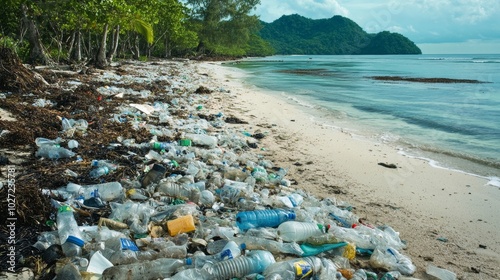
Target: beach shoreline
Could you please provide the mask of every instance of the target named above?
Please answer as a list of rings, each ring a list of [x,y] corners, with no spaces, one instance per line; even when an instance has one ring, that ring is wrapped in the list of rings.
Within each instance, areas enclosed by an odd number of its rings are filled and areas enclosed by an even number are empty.
[[[329,127],[286,99],[245,83],[241,72],[214,62],[204,62],[197,65],[200,73],[206,74],[213,79],[213,83],[229,91],[213,109],[246,117],[250,124],[244,127],[249,130],[266,132],[271,136],[262,140],[263,153],[277,165],[288,169],[287,178],[298,184],[293,186],[323,198],[327,197],[348,202],[355,206],[354,214],[375,225],[389,225],[399,232],[402,239],[408,241],[408,247],[403,253],[409,256],[417,267],[416,278],[426,279],[425,269],[429,263],[452,271],[464,279],[500,279],[500,270],[497,265],[500,261],[500,219],[495,210],[500,201],[500,188],[488,185],[488,179],[452,170],[434,167],[426,160],[405,155],[395,147],[363,138],[337,128]],[[399,168],[387,168],[378,163],[394,164]]]

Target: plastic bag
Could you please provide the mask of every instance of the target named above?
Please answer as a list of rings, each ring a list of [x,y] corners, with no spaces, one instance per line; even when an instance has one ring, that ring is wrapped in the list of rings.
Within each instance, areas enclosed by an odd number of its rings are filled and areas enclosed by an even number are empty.
[[[396,270],[400,272],[405,275],[412,275],[415,273],[416,269],[412,262],[410,258],[399,253],[396,249],[388,247],[376,247],[370,259],[371,265],[375,268],[383,268],[389,271]]]

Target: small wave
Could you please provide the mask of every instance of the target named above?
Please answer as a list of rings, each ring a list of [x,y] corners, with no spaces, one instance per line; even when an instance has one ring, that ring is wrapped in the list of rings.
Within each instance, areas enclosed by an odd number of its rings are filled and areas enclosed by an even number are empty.
[[[487,179],[489,179],[489,180],[487,184],[488,185],[494,186],[500,188],[500,178],[496,177],[491,177]]]
[[[306,102],[295,97],[289,95],[285,93],[282,93],[283,96],[289,100],[301,106],[314,109],[315,108],[317,108],[318,107],[314,105]]]

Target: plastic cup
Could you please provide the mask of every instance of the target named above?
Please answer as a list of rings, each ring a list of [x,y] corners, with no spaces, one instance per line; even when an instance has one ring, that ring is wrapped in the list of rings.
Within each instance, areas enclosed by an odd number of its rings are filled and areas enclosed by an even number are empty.
[[[97,274],[102,274],[104,270],[108,268],[113,266],[113,264],[107,259],[102,255],[100,251],[96,251],[92,256],[89,263],[87,268],[87,272],[89,272]]]

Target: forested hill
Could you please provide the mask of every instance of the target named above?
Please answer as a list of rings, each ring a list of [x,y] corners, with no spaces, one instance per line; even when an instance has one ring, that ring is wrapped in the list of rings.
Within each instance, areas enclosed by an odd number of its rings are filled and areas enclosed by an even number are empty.
[[[410,40],[401,34],[384,31],[377,34],[368,34],[357,24],[353,21],[347,18],[338,15],[328,19],[322,19],[314,20],[295,14],[293,15],[283,16],[271,23],[267,23],[261,22],[264,26],[260,32],[261,37],[265,40],[271,43],[277,54],[312,54],[329,55],[352,54],[421,54],[421,50]]]

